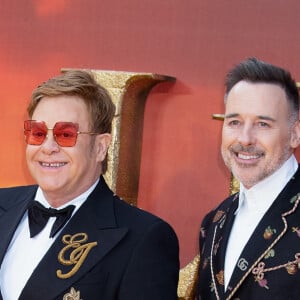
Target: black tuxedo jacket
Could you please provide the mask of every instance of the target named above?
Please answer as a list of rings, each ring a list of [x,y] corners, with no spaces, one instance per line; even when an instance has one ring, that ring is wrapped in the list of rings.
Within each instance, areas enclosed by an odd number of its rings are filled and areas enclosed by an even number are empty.
[[[129,205],[113,194],[101,177],[99,184],[61,232],[30,277],[20,296],[19,300],[57,299],[108,300],[159,299],[166,300],[177,299],[177,288],[179,268],[178,243],[176,235],[171,227],[167,223],[156,217],[135,207]],[[27,208],[29,202],[34,198],[38,186],[29,186],[0,189],[0,263],[3,258],[16,229]]]
[[[224,291],[224,260],[227,243],[238,201],[238,194],[229,197],[205,217],[202,223],[200,234],[200,255],[201,259],[199,271],[198,294],[197,299],[208,300],[216,299],[263,300],[296,300],[300,299],[300,183],[300,173],[299,168],[296,174],[288,183],[273,203],[260,222],[244,248],[238,260],[226,291]]]

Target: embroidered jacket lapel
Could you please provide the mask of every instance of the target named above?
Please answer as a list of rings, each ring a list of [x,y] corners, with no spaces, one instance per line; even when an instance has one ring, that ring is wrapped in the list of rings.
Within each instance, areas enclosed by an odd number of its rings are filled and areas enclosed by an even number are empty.
[[[73,283],[77,281],[106,255],[110,251],[120,242],[127,232],[127,228],[118,228],[116,224],[113,207],[113,195],[106,185],[102,178],[99,184],[79,210],[75,214],[67,225],[63,230],[31,276],[21,294],[20,300],[25,299],[37,300],[38,299],[54,299],[63,292],[70,289]],[[66,234],[68,242],[73,237],[74,241],[78,241],[87,235],[87,240],[82,242],[80,248],[82,252],[73,252],[79,263],[72,264],[70,261],[71,253],[76,248],[72,247],[64,253],[60,252],[68,246],[61,241]],[[62,253],[62,258],[67,260],[64,265],[59,257]],[[58,278],[57,273],[58,269],[63,278]]]
[[[235,194],[227,207],[223,207],[224,210],[220,211],[220,218],[215,227],[215,232],[212,245],[210,259],[210,264],[212,276],[214,290],[217,296],[217,298],[224,294],[224,265],[225,255],[227,243],[232,225],[234,218],[234,214],[238,205],[239,194]]]
[[[227,289],[226,292],[226,299],[231,299],[232,297],[239,287],[247,277],[252,275],[252,271],[257,265],[281,239],[284,235],[286,233],[287,227],[286,217],[297,209],[299,201],[294,201],[298,198],[297,193],[299,189],[295,184],[295,178],[293,177],[271,206],[257,227],[247,243],[244,250],[239,258],[234,270]],[[299,177],[300,172],[298,170],[295,176]]]

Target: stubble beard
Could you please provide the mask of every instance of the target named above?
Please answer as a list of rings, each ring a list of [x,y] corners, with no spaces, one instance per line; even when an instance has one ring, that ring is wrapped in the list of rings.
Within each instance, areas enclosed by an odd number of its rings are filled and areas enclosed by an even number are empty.
[[[277,161],[268,161],[263,165],[259,167],[259,162],[250,165],[245,163],[237,163],[233,156],[236,155],[229,150],[224,150],[222,149],[221,153],[225,164],[235,178],[244,185],[248,189],[252,187],[271,175],[280,168],[283,164],[291,155],[291,151],[289,147],[286,147],[281,155]],[[241,173],[246,173],[244,175]]]

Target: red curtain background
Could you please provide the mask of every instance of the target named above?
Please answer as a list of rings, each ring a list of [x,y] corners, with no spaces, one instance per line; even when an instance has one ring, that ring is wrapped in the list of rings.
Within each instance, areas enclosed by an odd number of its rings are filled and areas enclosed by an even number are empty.
[[[0,33],[0,125],[0,158],[1,162],[0,177],[0,186],[24,185],[32,182],[25,165],[22,123],[26,116],[26,108],[32,89],[41,82],[59,73],[61,68],[89,68],[93,69],[157,73],[177,77],[177,82],[171,86],[162,84],[153,89],[147,99],[145,115],[138,206],[164,218],[174,227],[180,240],[182,266],[186,265],[197,253],[198,233],[201,220],[205,213],[228,195],[230,176],[223,164],[219,151],[222,121],[213,120],[211,114],[223,112],[223,79],[228,69],[243,59],[253,56],[287,68],[300,82],[300,41],[298,37],[300,4],[299,0],[258,0],[246,1],[234,0],[226,1],[204,0],[122,0],[2,0],[1,4]]]

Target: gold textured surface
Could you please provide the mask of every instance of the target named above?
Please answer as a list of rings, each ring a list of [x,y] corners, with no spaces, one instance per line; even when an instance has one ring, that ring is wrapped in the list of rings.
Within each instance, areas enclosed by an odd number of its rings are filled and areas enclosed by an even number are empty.
[[[174,82],[175,78],[170,76],[148,73],[123,72],[115,71],[108,71],[89,69],[95,77],[96,81],[108,91],[116,107],[116,114],[112,126],[112,141],[108,151],[108,166],[107,171],[104,176],[110,188],[128,203],[135,205],[137,204],[138,189],[140,170],[141,152],[144,114],[144,110],[146,99],[151,89],[157,84],[163,82]],[[69,70],[65,67],[62,71]]]
[[[108,153],[108,166],[106,174],[104,176],[110,188],[126,201],[131,204],[136,205],[138,190],[139,172],[140,168],[141,148],[145,101],[152,87],[161,82],[171,82],[176,81],[174,77],[149,73],[141,73],[110,71],[91,70],[94,75],[97,82],[107,89],[111,96],[113,101],[116,106],[116,115],[113,121],[112,132],[112,141]],[[200,258],[198,254],[189,264],[180,270],[178,289],[178,299],[183,300],[193,300],[197,280],[198,268]],[[65,67],[62,71],[69,70]]]
[[[112,141],[108,154],[108,170],[105,175],[105,177],[110,187],[120,196],[130,203],[136,205],[138,190],[138,185],[140,165],[141,147],[144,112],[144,107],[147,96],[152,87],[158,83],[165,81],[174,81],[175,78],[163,75],[125,72],[103,71],[91,70],[95,75],[97,81],[108,90],[117,109],[115,118],[113,122]],[[187,266],[180,270],[178,289],[178,298],[182,300],[192,300],[194,295],[195,287],[197,280],[199,258],[199,254]]]
[[[91,70],[94,74],[97,81],[108,90],[116,107],[116,115],[113,122],[112,141],[108,154],[108,170],[104,176],[112,190],[131,204],[136,205],[138,192],[138,187],[140,171],[141,150],[144,114],[144,109],[147,96],[153,86],[164,81],[175,81],[173,77],[149,73],[118,72],[114,71],[107,71]]]
[[[223,122],[224,118],[224,114],[212,114],[212,118],[218,120],[222,120]]]
[[[187,266],[180,270],[179,279],[179,283],[177,292],[178,296],[178,299],[183,300],[190,300],[194,299],[194,296],[195,292],[198,273],[198,269],[200,261],[200,257],[198,254]]]
[[[239,190],[240,183],[239,182],[234,176],[231,176],[230,189],[230,195],[231,195],[238,192]]]

